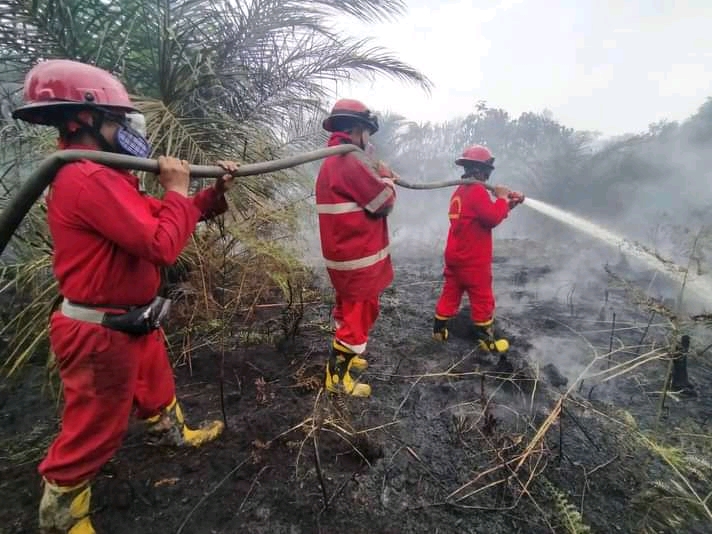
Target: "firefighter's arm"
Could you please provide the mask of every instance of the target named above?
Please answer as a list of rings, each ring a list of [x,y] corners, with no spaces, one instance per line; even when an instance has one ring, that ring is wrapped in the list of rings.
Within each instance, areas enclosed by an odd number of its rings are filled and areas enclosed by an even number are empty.
[[[493,202],[484,186],[472,187],[471,196],[474,206],[475,216],[478,222],[483,226],[489,228],[493,228],[500,224],[507,216],[510,210],[507,198],[497,198]]]
[[[210,219],[227,211],[228,207],[224,194],[218,192],[213,185],[204,189],[194,195],[191,199],[196,208],[200,210],[201,214],[199,221],[205,221]],[[144,197],[151,210],[152,216],[158,216],[163,205],[162,200],[150,196],[146,194]]]
[[[393,208],[395,201],[395,187],[391,178],[382,178],[368,162],[369,161],[351,152],[344,157],[344,168],[339,181],[333,185],[336,191],[350,198],[369,214],[376,216],[387,216]]]
[[[192,198],[194,205],[202,212],[199,221],[205,221],[213,218],[226,212],[228,208],[225,193],[231,188],[234,183],[234,177],[230,174],[226,174],[218,179],[213,186],[204,189],[193,196]],[[152,213],[156,215],[159,211],[161,207],[161,200],[146,195],[147,202],[150,204]],[[238,163],[230,161],[218,161],[217,164],[229,171],[233,171],[240,167]]]
[[[175,262],[191,235],[201,215],[200,209],[195,205],[194,200],[174,191],[167,191],[162,201],[150,200],[135,189],[125,179],[98,171],[88,177],[77,197],[76,211],[82,222],[97,233],[131,254],[162,266],[168,266]]]
[[[227,202],[224,193],[220,193],[214,186],[211,186],[202,190],[192,197],[193,203],[201,212],[200,221],[205,221],[222,214],[226,212],[228,208]]]

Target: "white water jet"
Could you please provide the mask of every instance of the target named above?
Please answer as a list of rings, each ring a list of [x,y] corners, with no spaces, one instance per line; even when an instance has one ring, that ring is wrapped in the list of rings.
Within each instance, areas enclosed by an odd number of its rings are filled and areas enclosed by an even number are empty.
[[[648,251],[644,247],[583,218],[544,202],[527,197],[523,205],[551,218],[557,220],[585,233],[598,240],[608,244],[630,254],[653,269],[663,273],[681,284],[685,283],[685,288],[693,293],[693,297],[704,300],[707,304],[712,304],[712,280],[699,277],[693,278],[687,269],[662,259]]]

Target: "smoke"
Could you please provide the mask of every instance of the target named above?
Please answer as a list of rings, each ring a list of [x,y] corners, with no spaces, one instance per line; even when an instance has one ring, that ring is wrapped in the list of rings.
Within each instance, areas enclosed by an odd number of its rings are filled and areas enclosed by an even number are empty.
[[[681,123],[658,123],[642,134],[607,140],[565,128],[549,117],[526,114],[519,118],[503,120],[501,110],[484,110],[463,119],[461,123],[450,125],[451,134],[443,133],[447,126],[421,127],[420,136],[423,143],[416,153],[411,142],[395,141],[406,148],[394,151],[400,174],[416,181],[439,180],[458,177],[453,161],[465,145],[477,142],[489,144],[497,157],[497,168],[490,181],[503,184],[582,216],[666,259],[686,268],[689,262],[696,278],[712,272],[712,214],[706,208],[712,200],[709,184],[712,172],[712,102],[706,102],[695,115]],[[625,252],[607,245],[553,220],[521,207],[514,211],[495,231],[496,239],[527,238],[577,251],[567,264],[557,268],[576,270],[581,262],[597,268],[619,261]],[[447,200],[452,190],[439,192],[408,192],[401,195],[404,200],[392,217],[394,230],[400,233],[399,247],[420,249],[447,233]],[[472,135],[455,144],[457,133],[473,122]],[[643,272],[651,268],[628,256],[634,269]],[[445,152],[448,157],[434,156],[424,161],[423,153]],[[415,222],[417,231],[404,229]],[[428,130],[431,136],[422,134],[423,129]]]
[[[442,123],[416,124],[398,115],[384,115],[380,132],[372,138],[377,157],[385,161],[408,181],[422,182],[458,179],[461,170],[453,164],[464,147],[476,143],[487,144],[496,156],[496,168],[490,182],[502,184],[580,216],[626,238],[633,245],[690,270],[690,278],[709,284],[712,277],[712,214],[706,209],[712,200],[709,184],[712,172],[712,100],[702,105],[695,115],[680,123],[659,122],[640,134],[605,140],[587,132],[577,132],[556,122],[549,114],[526,113],[512,119],[505,111],[479,106],[477,111],[461,119]],[[666,276],[625,247],[609,244],[526,207],[526,203],[516,209],[494,230],[495,242],[510,239],[531,240],[541,255],[547,256],[552,270],[551,280],[575,280],[580,281],[601,277],[604,266],[613,266],[642,284],[651,297],[673,303],[680,290],[680,278]],[[396,206],[389,219],[393,254],[399,258],[441,259],[450,222],[447,215],[452,188],[436,190],[411,190],[399,188]],[[705,305],[688,290],[684,302],[689,313],[706,312]],[[309,249],[314,260],[319,256],[317,239]]]
[[[712,294],[712,215],[707,208],[712,201],[709,185],[712,175],[712,104],[707,103],[691,118],[679,124],[658,123],[642,134],[607,140],[565,128],[549,118],[532,115],[509,120],[504,112],[485,110],[446,124],[413,125],[401,117],[389,117],[399,125],[384,137],[374,136],[378,155],[410,182],[427,182],[456,179],[461,175],[454,162],[464,147],[476,143],[487,144],[496,155],[496,169],[489,181],[522,191],[534,200],[542,200],[581,217],[624,239],[621,243],[579,230],[524,205],[518,207],[494,230],[496,256],[529,268],[548,268],[550,272],[530,285],[528,297],[515,298],[511,281],[498,279],[495,284],[498,314],[531,314],[534,303],[552,301],[577,308],[585,303],[589,309],[600,309],[599,319],[610,322],[614,304],[606,306],[607,288],[606,266],[653,298],[686,314],[706,313],[711,304],[704,293]],[[449,226],[447,214],[453,188],[437,190],[410,190],[399,188],[396,207],[389,219],[394,261],[420,261],[429,264],[441,259]],[[530,357],[541,365],[553,362],[570,381],[577,377],[593,355],[581,339],[568,341],[545,333],[528,332],[528,340],[534,345]],[[683,268],[690,266],[688,285],[682,303],[678,302],[682,277],[648,254],[670,261]],[[618,322],[624,321],[626,313],[618,302]],[[633,323],[640,318],[626,318]]]

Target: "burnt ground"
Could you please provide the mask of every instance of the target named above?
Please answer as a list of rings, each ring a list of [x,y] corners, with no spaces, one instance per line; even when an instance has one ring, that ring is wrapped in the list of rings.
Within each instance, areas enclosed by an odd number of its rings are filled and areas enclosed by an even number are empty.
[[[695,399],[668,397],[660,408],[667,363],[656,359],[605,382],[616,366],[665,343],[668,323],[657,314],[650,323],[651,309],[632,305],[625,290],[611,285],[602,267],[592,266],[587,277],[564,281],[555,273],[556,258],[529,244],[514,241],[497,243],[495,273],[499,325],[510,338],[513,372],[497,376],[496,358],[474,351],[465,303],[445,346],[429,341],[432,312],[441,284],[439,256],[433,253],[427,260],[396,256],[396,281],[382,298],[382,311],[369,346],[371,366],[362,378],[373,386],[373,398],[336,401],[318,393],[329,339],[328,302],[310,307],[294,344],[245,346],[225,355],[224,399],[228,428],[220,440],[195,451],[165,449],[145,443],[140,426],[133,424],[121,450],[99,475],[94,486],[94,523],[99,533],[259,533],[282,534],[331,533],[483,533],[643,532],[645,521],[672,514],[673,503],[647,495],[653,481],[673,482],[671,473],[639,435],[692,449],[693,454],[702,454],[690,437],[707,433],[711,414],[709,354],[690,358],[690,374],[701,394]],[[41,361],[28,369],[19,382],[2,384],[0,400],[0,533],[34,532],[41,485],[35,468],[58,426],[58,404],[49,392]],[[176,368],[178,392],[190,423],[204,417],[221,418],[220,356],[198,352]],[[649,532],[710,532],[710,525],[689,520],[676,529],[659,528]],[[611,346],[619,352],[592,365],[581,387],[575,380],[597,353],[606,354]],[[693,335],[693,347],[704,345],[704,328]]]

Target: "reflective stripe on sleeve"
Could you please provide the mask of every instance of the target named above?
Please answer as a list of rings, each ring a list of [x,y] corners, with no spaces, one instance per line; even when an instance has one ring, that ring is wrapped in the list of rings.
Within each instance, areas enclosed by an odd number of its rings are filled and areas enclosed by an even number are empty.
[[[316,205],[317,213],[322,214],[339,214],[355,212],[361,211],[362,208],[355,202],[342,202],[344,203],[325,204],[327,203],[318,204]]]
[[[365,206],[365,209],[372,213],[374,213],[385,204],[393,192],[387,185],[382,191]]]
[[[361,268],[369,267],[388,257],[389,253],[389,246],[387,246],[375,254],[357,259],[344,261],[336,261],[325,259],[325,263],[327,267],[336,270],[344,271],[360,269]]]

